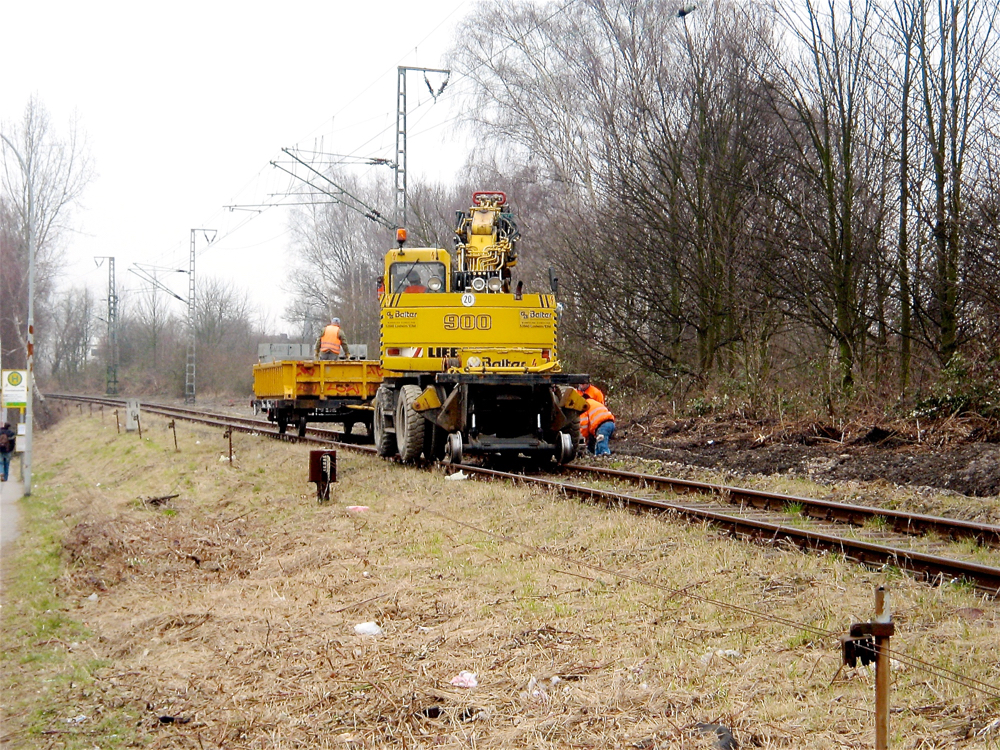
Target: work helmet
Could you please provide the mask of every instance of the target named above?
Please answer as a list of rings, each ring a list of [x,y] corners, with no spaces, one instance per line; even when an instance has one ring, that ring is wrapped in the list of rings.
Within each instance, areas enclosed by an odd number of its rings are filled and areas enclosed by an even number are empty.
[[[340,321],[339,317],[333,317],[331,323],[335,325],[340,325],[341,321]]]

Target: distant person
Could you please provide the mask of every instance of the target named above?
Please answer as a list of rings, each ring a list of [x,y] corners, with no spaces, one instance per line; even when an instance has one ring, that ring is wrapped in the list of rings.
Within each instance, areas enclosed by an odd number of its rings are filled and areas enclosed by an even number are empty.
[[[10,460],[15,448],[16,438],[16,434],[11,428],[10,423],[4,423],[2,429],[0,429],[0,477],[4,483],[7,481],[9,472]]]
[[[580,421],[581,434],[587,441],[588,451],[596,456],[611,455],[610,442],[615,430],[615,417],[605,405],[594,399],[588,397],[587,402],[588,409],[580,415]]]
[[[579,392],[586,398],[595,400],[602,404],[606,404],[605,395],[601,390],[588,381],[579,386]]]
[[[407,275],[405,279],[406,286],[403,290],[404,293],[423,293],[427,291],[427,287],[421,283],[420,276],[416,269],[412,269]]]
[[[329,325],[325,327],[324,332],[316,342],[315,355],[320,361],[328,361],[340,359],[342,355],[349,356],[349,348],[343,333],[339,317],[334,317]]]

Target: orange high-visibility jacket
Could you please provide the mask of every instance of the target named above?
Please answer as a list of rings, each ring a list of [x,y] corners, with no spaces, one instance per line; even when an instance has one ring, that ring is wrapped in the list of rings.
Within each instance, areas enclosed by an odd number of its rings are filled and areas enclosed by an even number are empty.
[[[339,356],[341,349],[341,327],[334,324],[330,324],[325,328],[321,339],[320,352],[331,352]]]
[[[593,398],[587,398],[588,409],[580,415],[580,420],[581,434],[584,438],[588,438],[595,434],[597,428],[606,421],[614,421],[614,417],[608,408]]]
[[[580,390],[580,393],[586,398],[595,400],[602,404],[606,404],[604,393],[591,383],[586,389]]]

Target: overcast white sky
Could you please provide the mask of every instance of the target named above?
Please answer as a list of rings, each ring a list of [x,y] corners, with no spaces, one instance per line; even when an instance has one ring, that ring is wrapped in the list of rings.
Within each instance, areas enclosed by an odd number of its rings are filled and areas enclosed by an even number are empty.
[[[198,239],[197,274],[230,277],[271,313],[280,329],[288,241],[288,208],[270,209],[260,215],[223,209],[226,205],[262,203],[288,186],[289,178],[270,165],[284,147],[319,148],[332,153],[394,158],[397,65],[442,68],[457,25],[474,6],[464,0],[389,0],[177,1],[165,3],[5,0],[0,15],[0,119],[6,127],[21,118],[32,93],[47,107],[55,130],[63,134],[73,113],[86,136],[96,175],[77,214],[77,233],[66,238],[68,249],[64,283],[86,282],[106,298],[107,266],[96,267],[93,256],[115,256],[118,283],[135,289],[143,283],[127,270],[135,263],[187,269],[191,228],[216,228],[219,240],[209,249]],[[422,176],[448,181],[462,168],[466,148],[450,126],[457,112],[452,94],[462,83],[454,75],[445,94],[434,105],[420,74],[408,74],[408,180]],[[187,286],[185,274],[162,276],[184,298]]]

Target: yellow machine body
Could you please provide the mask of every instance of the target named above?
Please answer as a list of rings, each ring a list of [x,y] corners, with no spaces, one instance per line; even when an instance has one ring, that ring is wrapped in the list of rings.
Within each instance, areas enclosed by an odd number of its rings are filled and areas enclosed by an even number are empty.
[[[557,351],[558,315],[553,294],[523,294],[519,300],[512,293],[436,292],[423,293],[388,293],[383,296],[381,306],[381,359],[384,373],[434,372],[496,373],[507,372],[531,373],[560,372]],[[390,256],[387,269],[400,262]],[[412,250],[403,256],[409,258]]]
[[[559,313],[554,286],[552,292],[524,292],[520,283],[512,290],[511,267],[517,263],[515,244],[518,234],[503,193],[475,193],[469,212],[458,212],[454,254],[439,248],[397,248],[386,252],[380,304],[380,358],[384,381],[375,402],[374,431],[377,451],[386,457],[397,453],[405,460],[442,458],[460,464],[463,453],[550,455],[562,464],[573,459],[579,437],[578,416],[587,406],[571,386],[587,381],[587,376],[562,374],[557,352]]]

